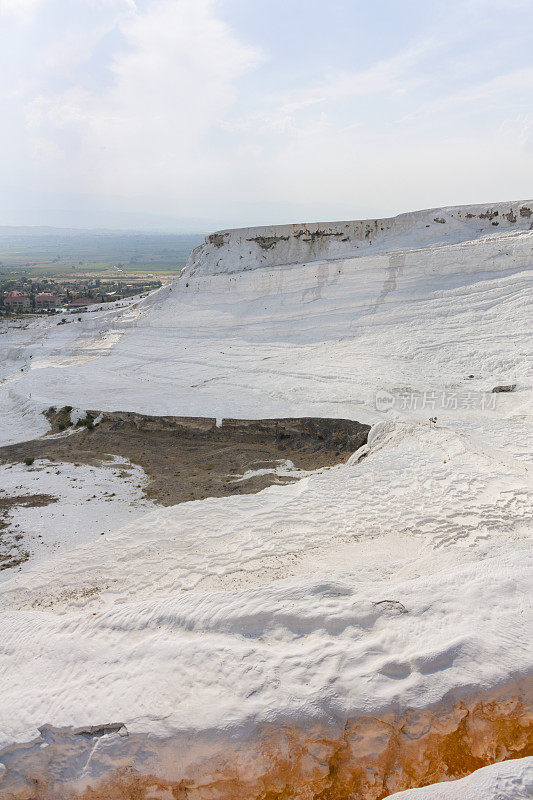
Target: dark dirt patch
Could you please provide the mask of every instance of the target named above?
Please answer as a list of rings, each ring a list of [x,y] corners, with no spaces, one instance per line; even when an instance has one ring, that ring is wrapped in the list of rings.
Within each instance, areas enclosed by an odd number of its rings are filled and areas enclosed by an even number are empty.
[[[57,502],[58,498],[47,494],[35,494],[31,495],[0,496],[0,516],[6,513],[14,507],[41,507],[49,505],[52,503]]]
[[[208,241],[213,244],[219,248],[223,246],[226,238],[228,234],[226,233],[215,233],[208,236]]]
[[[30,452],[32,457],[77,463],[99,464],[111,455],[121,456],[142,467],[150,480],[144,490],[147,497],[163,505],[168,505],[211,497],[254,493],[274,483],[283,483],[296,479],[269,474],[234,483],[235,478],[247,471],[275,467],[278,461],[290,459],[298,469],[310,470],[341,463],[367,441],[369,426],[348,420],[309,418],[254,420],[226,420],[217,428],[215,419],[199,418],[148,416],[129,412],[105,412],[101,422],[93,427],[83,427],[75,434],[55,439],[41,439],[0,448],[0,462],[21,462]],[[46,415],[55,432],[64,425],[65,411],[51,409]],[[88,411],[85,423],[96,418],[99,412]]]
[[[323,230],[310,231],[303,229],[298,231],[294,234],[295,238],[299,238],[304,237],[302,240],[306,242],[314,242],[318,239],[330,237],[341,237],[344,235],[342,231],[338,232],[325,231]],[[342,239],[342,241],[348,241],[348,239]]]
[[[255,242],[263,249],[268,250],[275,246],[278,242],[283,241],[288,241],[290,237],[278,235],[280,236],[257,236],[246,240],[250,242]]]
[[[18,495],[12,496],[0,495],[0,570],[16,567],[28,560],[30,554],[22,545],[23,536],[10,528],[9,517],[11,510],[17,507],[42,507],[57,502],[58,498],[47,494],[34,494],[32,495]]]
[[[510,384],[508,385],[500,385],[493,387],[492,392],[493,393],[505,393],[512,392],[516,388],[516,384]]]
[[[496,217],[500,214],[499,213],[498,210],[488,209],[485,213],[479,214],[479,219],[487,219],[491,221]]]

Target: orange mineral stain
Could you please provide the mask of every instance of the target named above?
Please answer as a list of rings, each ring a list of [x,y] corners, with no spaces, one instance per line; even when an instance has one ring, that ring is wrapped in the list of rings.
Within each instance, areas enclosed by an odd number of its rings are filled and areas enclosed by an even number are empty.
[[[53,774],[27,775],[23,792],[20,783],[16,794],[0,793],[3,800],[380,800],[397,791],[460,778],[495,762],[533,755],[533,714],[528,692],[512,696],[501,691],[499,695],[473,698],[448,705],[444,702],[436,709],[378,716],[363,716],[347,721],[342,731],[335,736],[315,722],[307,726],[264,726],[250,740],[212,743],[209,755],[187,757],[186,749],[191,743],[167,741],[159,765],[151,763],[150,775],[143,771],[140,757],[110,772],[103,778],[66,783],[55,780]]]

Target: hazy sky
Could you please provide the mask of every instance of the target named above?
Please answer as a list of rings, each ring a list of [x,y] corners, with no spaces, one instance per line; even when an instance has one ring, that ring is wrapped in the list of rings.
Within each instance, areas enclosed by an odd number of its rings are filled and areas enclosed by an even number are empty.
[[[0,0],[0,224],[165,228],[190,230],[263,223],[357,218],[449,204],[524,199],[533,195],[533,2],[529,0],[239,0]]]

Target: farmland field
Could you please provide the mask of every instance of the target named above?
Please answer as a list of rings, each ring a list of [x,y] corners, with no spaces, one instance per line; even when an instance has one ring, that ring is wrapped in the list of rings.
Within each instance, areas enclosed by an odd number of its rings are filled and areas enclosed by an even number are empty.
[[[115,275],[122,273],[130,274],[173,273],[182,269],[192,249],[202,242],[205,237],[197,234],[168,234],[127,232],[67,230],[48,228],[0,228],[0,276],[40,276],[46,274],[54,277],[67,276],[82,277],[87,274]]]

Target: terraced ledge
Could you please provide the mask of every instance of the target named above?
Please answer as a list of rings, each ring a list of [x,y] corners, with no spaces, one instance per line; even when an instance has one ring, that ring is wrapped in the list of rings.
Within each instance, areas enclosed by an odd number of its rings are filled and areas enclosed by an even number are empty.
[[[228,735],[200,734],[163,740],[131,733],[120,723],[93,728],[67,729],[41,728],[41,735],[31,743],[11,746],[0,752],[0,797],[4,800],[344,800],[379,800],[401,790],[462,778],[483,767],[506,760],[525,757],[533,753],[532,679],[524,679],[498,691],[446,700],[432,710],[415,710],[349,719],[344,725],[264,725],[247,741]]]
[[[144,415],[131,412],[87,412],[80,427],[70,436],[70,406],[60,409],[50,409],[46,415],[52,427],[53,438],[46,437],[0,448],[0,463],[23,462],[26,457],[78,463],[100,464],[112,455],[121,456],[142,467],[149,479],[145,492],[147,497],[165,506],[212,497],[254,493],[270,485],[289,482],[302,477],[302,472],[345,462],[352,453],[366,443],[370,426],[351,420],[315,418],[298,418],[251,420],[224,419],[219,426],[214,418],[204,418]],[[94,427],[93,420],[100,420]]]

